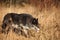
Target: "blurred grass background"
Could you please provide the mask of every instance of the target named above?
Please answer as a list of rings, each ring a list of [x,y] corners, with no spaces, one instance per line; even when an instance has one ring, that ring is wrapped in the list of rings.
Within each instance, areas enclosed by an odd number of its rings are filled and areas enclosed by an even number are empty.
[[[23,36],[19,36],[11,31],[10,31],[8,35],[3,34],[0,32],[0,40],[60,40],[60,0],[0,0],[0,30],[1,32],[1,26],[3,19],[3,18],[7,13],[11,13],[12,12],[20,14],[21,13],[25,13],[30,14],[34,17],[38,18],[38,19],[40,26],[40,32],[39,33],[35,33],[35,37],[26,38]]]

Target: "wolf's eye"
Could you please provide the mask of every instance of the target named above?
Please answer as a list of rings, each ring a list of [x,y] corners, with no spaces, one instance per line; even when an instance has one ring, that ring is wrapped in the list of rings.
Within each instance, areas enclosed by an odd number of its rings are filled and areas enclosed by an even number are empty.
[[[34,21],[35,23],[35,20]]]

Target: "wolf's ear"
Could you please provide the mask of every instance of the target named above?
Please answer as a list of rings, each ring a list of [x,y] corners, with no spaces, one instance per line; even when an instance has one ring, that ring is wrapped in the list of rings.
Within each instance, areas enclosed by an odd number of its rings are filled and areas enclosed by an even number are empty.
[[[38,22],[38,17],[37,20]]]

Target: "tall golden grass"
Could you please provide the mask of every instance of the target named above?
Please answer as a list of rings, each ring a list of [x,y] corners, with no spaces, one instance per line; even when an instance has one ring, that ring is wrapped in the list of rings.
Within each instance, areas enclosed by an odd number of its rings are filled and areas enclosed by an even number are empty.
[[[60,40],[60,7],[59,9],[60,5],[60,1],[59,0],[53,1],[55,0],[38,0],[40,1],[34,0],[30,0],[30,4],[24,4],[26,3],[22,4],[25,6],[23,7],[16,4],[16,6],[12,5],[11,4],[9,8],[7,5],[6,7],[4,3],[1,4],[0,2],[0,26],[1,26],[2,22],[4,17],[7,13],[12,13],[10,12],[21,14],[19,13],[24,13],[31,14],[33,17],[38,18],[38,21],[40,25],[40,27],[39,25],[40,29],[39,33],[35,33],[35,37],[25,38],[25,37],[21,35],[19,36],[11,31],[10,31],[8,35],[3,34],[0,32],[0,40]],[[1,31],[1,27],[0,27],[0,29]]]

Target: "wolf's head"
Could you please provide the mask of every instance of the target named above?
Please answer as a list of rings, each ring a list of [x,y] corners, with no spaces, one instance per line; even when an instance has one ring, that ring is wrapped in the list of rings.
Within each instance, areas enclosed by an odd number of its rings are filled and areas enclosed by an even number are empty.
[[[32,23],[34,25],[38,25],[38,18],[36,19],[37,18],[33,18]]]

